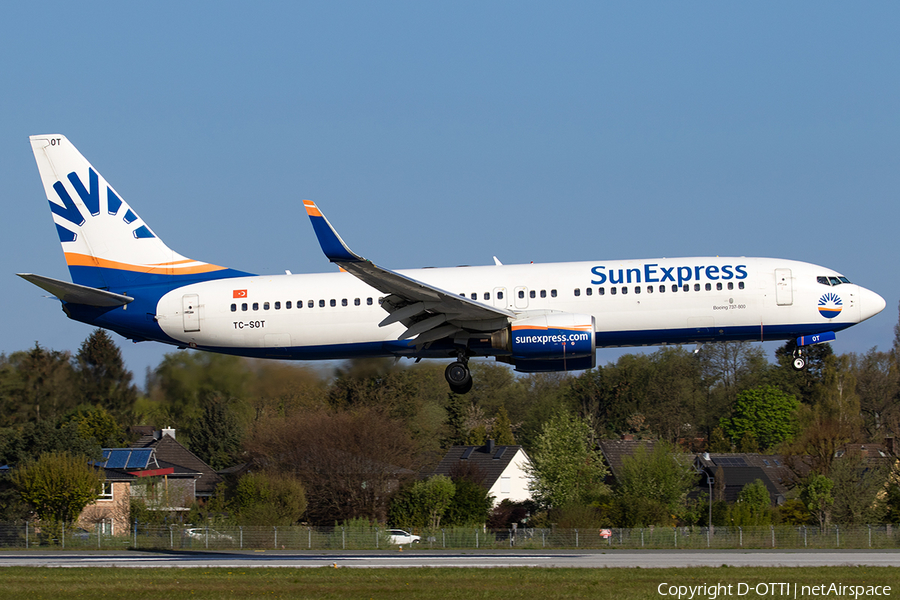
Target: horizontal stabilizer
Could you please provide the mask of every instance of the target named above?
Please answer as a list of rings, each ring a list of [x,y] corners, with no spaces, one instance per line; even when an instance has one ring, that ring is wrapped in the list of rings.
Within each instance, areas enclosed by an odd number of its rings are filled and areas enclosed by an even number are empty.
[[[68,303],[99,307],[113,307],[122,306],[133,301],[132,297],[90,287],[29,273],[19,273],[17,275],[52,294],[61,301]]]

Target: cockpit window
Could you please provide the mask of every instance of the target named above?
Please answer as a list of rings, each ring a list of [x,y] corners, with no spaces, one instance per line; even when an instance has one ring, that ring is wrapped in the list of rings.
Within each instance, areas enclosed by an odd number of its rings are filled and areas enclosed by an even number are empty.
[[[844,283],[848,284],[851,283],[847,277],[841,276],[817,276],[817,282],[824,285],[835,286],[840,285]]]

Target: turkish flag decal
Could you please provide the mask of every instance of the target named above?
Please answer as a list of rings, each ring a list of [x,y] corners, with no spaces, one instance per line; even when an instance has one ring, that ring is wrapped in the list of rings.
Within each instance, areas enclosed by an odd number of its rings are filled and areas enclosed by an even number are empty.
[[[247,298],[247,292],[246,288],[241,290],[233,290],[233,298]]]

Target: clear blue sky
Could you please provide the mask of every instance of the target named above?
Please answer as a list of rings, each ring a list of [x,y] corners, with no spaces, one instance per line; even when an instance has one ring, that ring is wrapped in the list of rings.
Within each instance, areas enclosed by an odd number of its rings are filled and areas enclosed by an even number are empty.
[[[172,248],[192,258],[259,273],[331,271],[322,255],[300,201],[315,199],[353,249],[389,268],[490,263],[493,254],[506,263],[709,255],[777,256],[823,264],[884,295],[888,307],[880,316],[838,335],[837,353],[891,347],[900,289],[897,272],[900,170],[900,5],[888,2],[626,3],[432,2],[231,2],[74,2],[6,3],[0,25],[0,170],[5,217],[0,222],[0,272],[4,273],[0,353],[33,346],[75,351],[92,329],[66,319],[56,302],[13,274],[22,271],[69,279],[27,138],[31,133],[65,134]],[[172,347],[149,343],[133,344],[115,336],[138,379]],[[618,355],[604,350],[601,364]]]

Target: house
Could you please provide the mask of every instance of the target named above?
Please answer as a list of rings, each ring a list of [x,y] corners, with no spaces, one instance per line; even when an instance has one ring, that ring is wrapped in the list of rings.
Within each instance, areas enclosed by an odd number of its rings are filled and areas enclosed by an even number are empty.
[[[752,453],[703,453],[695,456],[694,468],[704,475],[699,487],[703,490],[709,476],[713,479],[712,490],[715,498],[717,493],[726,501],[730,503],[736,502],[740,493],[744,486],[758,480],[762,481],[768,490],[771,504],[780,506],[785,500],[789,489],[797,483],[798,476],[781,455],[767,455]]]
[[[181,444],[177,442],[175,429],[167,428],[143,436],[131,447],[154,449],[157,460],[171,466],[175,469],[174,473],[180,476],[190,476],[193,480],[190,489],[192,497],[203,501],[214,495],[216,488],[223,480],[212,468]]]
[[[609,485],[613,485],[618,477],[620,476],[624,458],[633,456],[636,451],[640,448],[644,448],[648,454],[652,452],[655,446],[656,442],[652,440],[635,440],[632,435],[627,435],[620,439],[600,440],[599,446],[604,459],[609,467],[609,474],[605,482]]]
[[[695,496],[703,492],[712,492],[715,499],[723,499],[730,503],[735,502],[744,486],[758,479],[762,481],[766,487],[773,505],[781,505],[785,500],[789,489],[797,483],[799,477],[780,455],[767,455],[748,453],[704,453],[681,455],[692,458],[694,470],[698,473],[698,483],[691,495]],[[630,436],[622,439],[601,440],[599,444],[603,455],[609,467],[610,473],[607,483],[613,484],[621,472],[624,459],[633,455],[640,448],[645,448],[648,453],[653,451],[656,442],[651,440],[635,440]],[[712,478],[712,484],[708,483],[708,478]]]
[[[477,473],[483,485],[494,498],[494,507],[504,500],[519,502],[531,500],[531,495],[528,486],[529,477],[525,469],[531,464],[528,457],[520,445],[504,446],[496,445],[493,439],[481,446],[451,446],[432,474],[452,477],[460,473]]]
[[[132,501],[139,498],[151,510],[177,514],[189,511],[196,500],[204,501],[211,496],[222,479],[213,469],[176,441],[174,428],[148,432],[130,448],[107,448],[102,450],[102,460],[92,462],[94,467],[103,471],[104,477],[103,491],[98,499],[83,510],[77,521],[78,526],[88,529],[99,528],[104,534],[117,535],[128,532]]]

